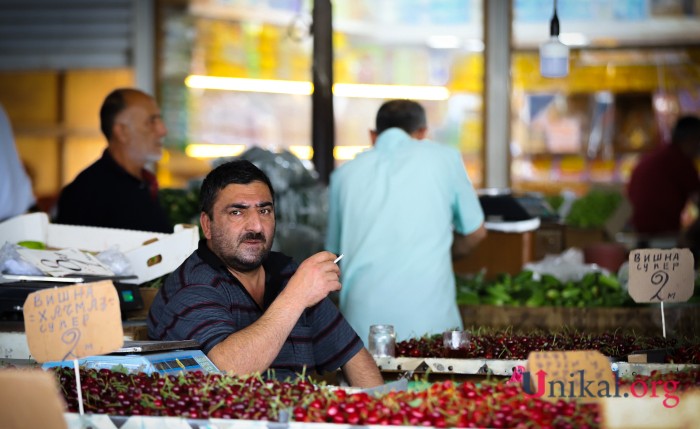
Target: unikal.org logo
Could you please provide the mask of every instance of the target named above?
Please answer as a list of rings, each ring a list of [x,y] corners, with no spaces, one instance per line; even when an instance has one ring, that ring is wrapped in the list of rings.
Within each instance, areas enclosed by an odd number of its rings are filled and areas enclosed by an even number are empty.
[[[570,372],[568,380],[548,380],[547,371],[541,370],[535,373],[537,390],[533,389],[532,376],[523,366],[515,366],[509,383],[521,383],[527,397],[541,398],[545,397],[561,399],[588,398],[617,398],[622,397],[626,398],[630,396],[637,398],[648,397],[657,398],[663,390],[663,406],[667,408],[674,408],[680,403],[679,395],[675,395],[679,386],[679,382],[675,380],[649,380],[636,380],[630,384],[629,391],[620,392],[620,383],[617,363],[612,363],[611,368],[614,374],[614,384],[604,380],[588,380],[584,370]]]

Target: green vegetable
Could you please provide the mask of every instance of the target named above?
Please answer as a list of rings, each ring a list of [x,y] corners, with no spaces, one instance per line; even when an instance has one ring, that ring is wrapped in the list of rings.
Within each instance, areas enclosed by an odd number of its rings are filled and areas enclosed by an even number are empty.
[[[573,202],[569,212],[564,220],[567,225],[583,228],[595,228],[602,227],[610,217],[617,209],[623,198],[620,192],[614,191],[590,190],[587,194]]]
[[[46,249],[46,245],[42,242],[36,241],[21,241],[17,243],[17,244],[23,247],[31,249],[44,250]]]

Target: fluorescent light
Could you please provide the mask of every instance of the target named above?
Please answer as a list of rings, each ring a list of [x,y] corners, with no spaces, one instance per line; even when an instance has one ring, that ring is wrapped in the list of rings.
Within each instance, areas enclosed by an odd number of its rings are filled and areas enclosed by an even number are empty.
[[[185,152],[187,156],[194,158],[211,158],[230,157],[237,156],[244,152],[247,146],[240,144],[236,145],[214,144],[191,144],[186,147]]]
[[[190,75],[185,80],[185,85],[191,88],[273,93],[304,95],[309,95],[313,93],[313,84],[309,82],[221,77]],[[445,100],[449,98],[450,94],[448,89],[442,86],[392,85],[349,84],[338,83],[333,86],[334,95],[341,97],[371,98],[386,99]]]
[[[274,93],[298,95],[309,95],[313,93],[313,86],[310,82],[260,79],[235,78],[194,75],[190,75],[185,80],[185,85],[190,88],[213,89],[253,92]]]
[[[435,100],[444,100],[448,99],[450,94],[448,89],[442,86],[392,85],[349,84],[344,84],[338,83],[333,86],[333,91],[334,95],[344,97],[391,99]]]
[[[302,160],[311,160],[313,155],[313,150],[311,146],[291,145],[288,150],[298,158]]]
[[[338,160],[351,160],[355,158],[358,154],[370,148],[370,146],[367,145],[363,146],[336,146],[334,149],[334,158]]]
[[[435,35],[428,37],[427,42],[428,47],[434,49],[455,49],[461,47],[461,42],[458,36],[451,35]]]
[[[590,44],[589,40],[584,34],[580,33],[562,33],[558,36],[561,42],[568,46],[586,46]]]

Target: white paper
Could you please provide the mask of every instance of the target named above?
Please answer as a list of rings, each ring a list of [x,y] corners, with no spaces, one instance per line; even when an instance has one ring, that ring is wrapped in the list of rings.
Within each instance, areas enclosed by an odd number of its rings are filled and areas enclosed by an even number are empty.
[[[71,276],[82,276],[86,275],[97,276],[114,276],[114,273],[94,256],[76,249],[48,250],[39,250],[22,248],[17,250],[23,259],[35,266],[45,274],[56,277]]]

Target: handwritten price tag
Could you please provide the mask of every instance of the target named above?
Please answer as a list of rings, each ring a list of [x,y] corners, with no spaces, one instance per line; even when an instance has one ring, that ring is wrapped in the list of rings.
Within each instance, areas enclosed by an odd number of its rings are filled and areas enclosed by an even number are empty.
[[[676,249],[639,249],[631,251],[629,257],[629,293],[635,302],[640,303],[681,302],[687,301],[692,295],[694,286],[694,261],[693,256],[689,249]]]
[[[123,332],[118,294],[111,281],[99,282],[60,287],[33,292],[26,299],[23,310],[28,344],[31,353],[37,362],[70,360],[113,352],[123,346]]]
[[[528,355],[527,370],[523,378],[527,394],[546,400],[554,402],[560,399],[568,400],[575,398],[585,403],[594,402],[603,397],[610,397],[618,395],[618,386],[609,360],[598,351],[592,350],[556,352],[550,351],[532,352]]]

